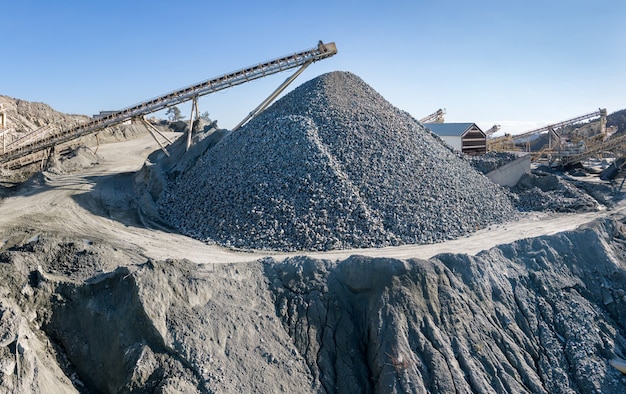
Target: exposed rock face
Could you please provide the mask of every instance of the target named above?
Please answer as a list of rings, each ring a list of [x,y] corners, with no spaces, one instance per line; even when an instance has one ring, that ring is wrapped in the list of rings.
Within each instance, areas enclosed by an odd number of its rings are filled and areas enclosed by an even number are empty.
[[[242,248],[293,250],[327,250],[354,247],[373,247],[411,243],[429,243],[457,237],[492,223],[511,218],[513,209],[506,193],[477,172],[408,114],[397,109],[355,75],[343,71],[323,75],[300,86],[241,129],[227,136],[199,159],[195,166],[174,180],[159,202],[164,220],[190,236]]]
[[[65,375],[54,356],[50,351],[50,345],[46,338],[39,332],[34,332],[31,328],[29,320],[24,314],[20,307],[14,304],[12,300],[8,299],[3,296],[0,300],[0,391],[10,393],[65,393],[76,392],[69,377]]]
[[[354,257],[339,263],[297,258],[275,265],[265,265],[277,298],[277,312],[298,349],[305,357],[322,392],[334,393],[355,392],[400,393],[408,392],[605,393],[623,391],[626,379],[608,364],[614,356],[625,356],[624,317],[626,313],[624,247],[619,241],[606,245],[615,237],[624,239],[622,223],[610,223],[556,236],[525,240],[493,249],[473,257],[458,255],[442,255],[430,261],[407,261]]]
[[[626,358],[626,290],[626,226],[622,219],[599,222],[579,230],[502,245],[474,256],[447,254],[428,260],[401,260],[355,256],[340,262],[297,257],[281,262],[270,259],[247,264],[201,266],[183,261],[133,263],[139,256],[99,243],[70,242],[41,235],[0,254],[0,324],[3,333],[0,343],[0,391],[49,392],[51,386],[62,392],[272,392],[367,393],[442,392],[511,393],[623,393],[626,377],[608,364],[614,357]],[[109,273],[95,274],[102,269],[127,264]]]
[[[54,125],[58,128],[64,128],[70,125],[77,125],[88,120],[89,116],[66,114],[56,111],[47,104],[16,99],[6,96],[0,96],[0,101],[4,106],[9,125],[8,126],[18,132],[26,132],[34,130],[46,125]]]
[[[221,266],[217,269],[204,269],[188,262],[168,261],[164,262],[149,262],[136,268],[122,268],[82,285],[63,284],[59,289],[61,302],[53,307],[52,319],[46,329],[63,347],[88,386],[104,392],[126,392],[136,390],[143,392],[309,392],[313,384],[305,362],[297,352],[275,316],[273,303],[259,264],[238,266]]]

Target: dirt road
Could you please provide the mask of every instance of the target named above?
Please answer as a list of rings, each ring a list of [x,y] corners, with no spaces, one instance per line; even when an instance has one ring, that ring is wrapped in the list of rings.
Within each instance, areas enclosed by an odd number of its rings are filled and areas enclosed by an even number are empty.
[[[280,259],[289,256],[307,254],[317,258],[344,259],[353,254],[358,254],[375,257],[414,258],[427,258],[446,252],[475,254],[482,250],[524,238],[550,234],[573,229],[596,218],[624,211],[623,205],[611,211],[576,214],[529,214],[515,222],[492,226],[467,237],[447,242],[429,245],[412,245],[374,249],[354,249],[328,252],[294,253],[238,252],[205,243],[167,231],[145,228],[134,212],[132,191],[133,173],[140,169],[149,153],[158,148],[157,143],[147,135],[130,141],[107,144],[99,147],[97,152],[103,159],[100,164],[75,174],[61,175],[46,173],[37,181],[30,182],[0,204],[0,227],[5,245],[14,244],[42,233],[54,233],[71,234],[80,240],[104,240],[121,248],[135,251],[144,258],[163,259],[187,259],[199,264],[208,264],[253,261],[268,255]],[[171,133],[172,138],[181,134]]]

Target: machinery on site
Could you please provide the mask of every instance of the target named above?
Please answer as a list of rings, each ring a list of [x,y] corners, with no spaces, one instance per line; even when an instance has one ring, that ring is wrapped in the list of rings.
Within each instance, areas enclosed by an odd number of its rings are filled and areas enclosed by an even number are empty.
[[[494,125],[489,129],[486,132],[485,130],[485,135],[488,137],[492,136],[494,134],[500,130],[501,128],[501,126],[497,124],[495,125]]]
[[[582,158],[586,158],[612,147],[618,146],[614,140],[607,140],[614,133],[614,129],[607,129],[607,109],[599,109],[596,111],[578,116],[570,119],[515,135],[506,134],[502,136],[488,139],[488,151],[525,151],[531,153],[534,160],[544,159],[564,165],[570,164]],[[541,135],[546,136],[541,139]]]
[[[444,116],[447,110],[443,109],[438,109],[438,110],[434,112],[419,120],[419,122],[423,124],[426,123],[444,123]]]
[[[0,155],[0,164],[10,167],[25,165],[34,161],[26,159],[20,163],[16,162],[37,153],[51,150],[55,147],[87,135],[95,133],[107,127],[117,125],[134,118],[144,119],[145,115],[192,100],[192,114],[189,121],[189,129],[187,139],[187,149],[191,143],[191,135],[193,127],[194,117],[198,117],[197,99],[201,96],[206,95],[270,75],[298,67],[301,67],[290,77],[239,124],[235,129],[239,127],[257,115],[264,109],[299,75],[313,62],[328,58],[336,54],[337,50],[335,43],[324,43],[320,40],[316,47],[290,55],[278,58],[236,71],[167,93],[163,95],[117,111],[112,111],[103,116],[77,126],[55,132],[47,129],[45,134],[29,133],[29,140],[6,149]],[[151,129],[150,131],[154,138],[159,142]],[[30,139],[35,136],[40,137]]]

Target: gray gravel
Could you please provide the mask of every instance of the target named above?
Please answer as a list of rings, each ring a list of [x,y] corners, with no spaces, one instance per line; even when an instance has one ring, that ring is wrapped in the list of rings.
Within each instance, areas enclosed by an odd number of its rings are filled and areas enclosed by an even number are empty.
[[[517,185],[510,190],[516,195],[515,204],[519,211],[541,211],[564,212],[581,212],[598,210],[599,205],[597,200],[589,194],[592,190],[587,191],[581,189],[557,176],[548,174],[546,175],[524,174],[520,179]],[[597,189],[598,198],[603,194]]]
[[[486,174],[499,168],[507,164],[516,160],[519,156],[512,153],[504,152],[498,152],[492,151],[485,154],[473,156],[464,156],[472,165],[476,170],[484,174]]]
[[[455,238],[512,217],[515,211],[506,192],[473,169],[469,163],[461,159],[446,145],[407,113],[397,109],[357,76],[346,72],[332,72],[308,81],[281,99],[244,127],[222,139],[214,148],[204,153],[193,167],[173,180],[158,201],[162,218],[183,233],[196,238],[238,248],[286,250],[326,250],[359,247],[377,247],[410,243],[429,243]]]

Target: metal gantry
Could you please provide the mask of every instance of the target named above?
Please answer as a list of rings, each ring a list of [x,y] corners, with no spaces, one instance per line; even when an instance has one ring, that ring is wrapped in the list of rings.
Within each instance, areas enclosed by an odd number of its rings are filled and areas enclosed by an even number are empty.
[[[271,60],[186,87],[111,113],[88,122],[59,132],[9,151],[0,155],[0,165],[26,156],[52,148],[56,146],[96,132],[108,127],[116,125],[133,118],[139,117],[203,96],[273,74],[309,64],[333,56],[338,52],[335,43],[324,43],[320,41],[316,47],[307,50]]]
[[[580,162],[593,156],[604,151],[610,151],[614,149],[619,148],[626,144],[626,134],[615,138],[604,141],[593,146],[589,147],[584,151],[580,153],[574,155],[562,157],[559,163],[563,166],[571,165]]]
[[[492,147],[497,147],[499,143],[522,141],[534,135],[546,132],[555,133],[555,131],[563,127],[573,125],[582,121],[598,117],[606,116],[606,109],[599,109],[599,110],[560,122],[535,129],[520,134],[512,135],[507,135],[493,138],[488,140],[489,150],[493,150]]]
[[[419,122],[423,124],[426,123],[444,123],[444,116],[447,110],[443,109],[438,109],[438,110],[434,112],[419,120]]]

